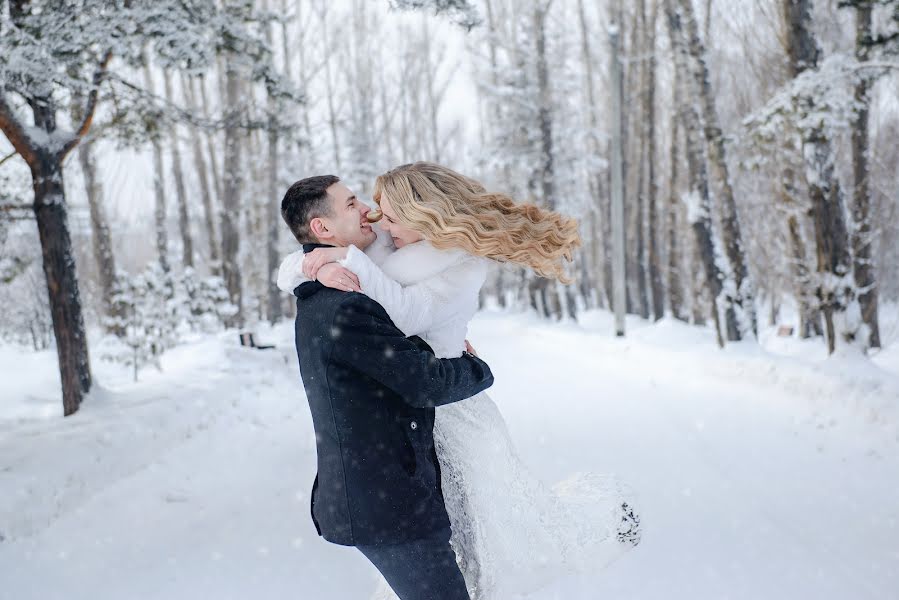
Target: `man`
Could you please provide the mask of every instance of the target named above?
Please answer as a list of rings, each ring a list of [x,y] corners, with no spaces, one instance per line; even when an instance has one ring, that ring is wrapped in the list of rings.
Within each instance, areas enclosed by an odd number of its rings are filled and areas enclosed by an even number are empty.
[[[375,565],[402,600],[469,600],[465,584],[449,542],[450,526],[440,487],[440,470],[433,442],[434,407],[468,398],[491,386],[494,379],[487,364],[468,352],[458,359],[437,359],[422,340],[403,336],[380,305],[363,294],[327,288],[315,280],[297,286],[296,347],[316,434],[318,470],[312,493],[312,518],[320,535],[330,542],[356,547]],[[297,182],[290,187],[281,203],[282,216],[306,253],[320,246],[355,246],[363,250],[377,238],[366,218],[369,210],[336,176],[315,176]],[[359,289],[357,280],[345,289]]]

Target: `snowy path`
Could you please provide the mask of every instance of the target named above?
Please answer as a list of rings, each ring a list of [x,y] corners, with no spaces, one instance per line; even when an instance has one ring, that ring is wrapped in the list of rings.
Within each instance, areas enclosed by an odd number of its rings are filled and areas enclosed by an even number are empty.
[[[528,599],[659,598],[817,598],[890,599],[899,596],[899,374],[899,359],[886,351],[878,362],[892,373],[849,358],[825,361],[775,356],[745,345],[717,352],[708,331],[666,322],[650,327],[635,321],[626,341],[608,338],[608,316],[597,312],[580,327],[539,324],[528,318],[482,314],[473,325],[470,338],[498,376],[491,395],[498,401],[526,463],[550,483],[580,471],[615,472],[638,490],[645,531],[642,546],[603,572],[560,582]],[[239,598],[366,599],[372,587],[373,571],[357,552],[319,541],[308,517],[308,493],[314,469],[314,445],[308,413],[299,385],[290,327],[259,336],[279,343],[275,352],[245,351],[208,338],[167,354],[164,374],[149,373],[135,386],[116,368],[94,361],[106,390],[74,419],[0,420],[0,598]],[[0,394],[0,405],[52,400],[52,356],[28,368],[29,379],[50,379]],[[10,355],[0,352],[0,375],[15,377]]]

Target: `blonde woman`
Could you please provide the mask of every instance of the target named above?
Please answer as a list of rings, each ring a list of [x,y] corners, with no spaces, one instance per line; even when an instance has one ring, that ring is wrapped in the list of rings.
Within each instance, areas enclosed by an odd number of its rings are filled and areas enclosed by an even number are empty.
[[[575,220],[530,204],[519,204],[504,194],[488,192],[476,181],[437,164],[420,162],[398,167],[378,177],[373,195],[380,208],[368,217],[379,224],[378,239],[364,253],[355,247],[319,248],[305,255],[299,252],[286,258],[279,272],[279,288],[291,292],[308,278],[337,289],[362,293],[377,301],[406,336],[418,335],[429,344],[438,358],[458,357],[471,348],[466,343],[467,325],[478,309],[478,296],[491,260],[529,267],[539,275],[568,283],[564,268],[580,241]],[[630,507],[624,489],[613,478],[582,476],[551,489],[532,476],[519,459],[500,411],[485,392],[464,401],[436,408],[434,435],[442,476],[442,491],[452,526],[452,543],[472,598],[497,598],[536,589],[563,571],[595,571],[640,542],[639,520]]]

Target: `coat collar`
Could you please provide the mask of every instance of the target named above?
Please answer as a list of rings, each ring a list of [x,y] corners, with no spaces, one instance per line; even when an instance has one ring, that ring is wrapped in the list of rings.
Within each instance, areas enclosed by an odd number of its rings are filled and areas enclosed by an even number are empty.
[[[300,299],[308,298],[325,287],[324,285],[317,281],[305,281],[295,288],[293,292],[296,297]]]
[[[295,296],[301,299],[305,299],[319,291],[326,286],[316,281],[306,281],[295,288],[293,292]],[[331,248],[335,246],[319,243],[302,243],[302,249],[304,253],[308,253],[317,248]]]
[[[302,245],[302,249],[304,253],[308,253],[315,249],[320,248],[332,248],[336,246],[320,243],[306,243]]]

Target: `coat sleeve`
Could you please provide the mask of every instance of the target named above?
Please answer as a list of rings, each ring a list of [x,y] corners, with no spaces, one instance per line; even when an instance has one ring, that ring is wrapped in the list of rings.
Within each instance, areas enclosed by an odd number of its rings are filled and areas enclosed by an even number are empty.
[[[459,309],[460,303],[469,293],[476,297],[486,276],[486,264],[473,257],[438,274],[413,285],[404,286],[389,277],[364,253],[350,245],[346,258],[339,262],[357,275],[363,293],[377,302],[384,308],[395,325],[408,336],[424,334],[436,322],[443,322]]]
[[[277,284],[278,288],[287,293],[292,294],[297,286],[309,280],[302,272],[302,263],[305,253],[301,250],[290,254],[284,258],[279,268],[277,279]]]
[[[451,403],[471,397],[490,387],[493,382],[492,372],[485,362],[467,353],[460,358],[439,359],[410,340],[392,323],[381,306],[360,294],[349,294],[335,314],[331,330],[334,340],[330,361],[342,364],[380,383],[393,391],[412,407],[428,408]]]

